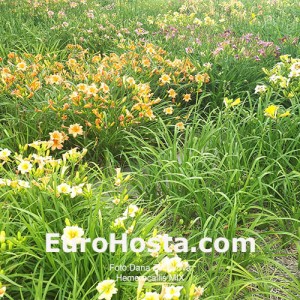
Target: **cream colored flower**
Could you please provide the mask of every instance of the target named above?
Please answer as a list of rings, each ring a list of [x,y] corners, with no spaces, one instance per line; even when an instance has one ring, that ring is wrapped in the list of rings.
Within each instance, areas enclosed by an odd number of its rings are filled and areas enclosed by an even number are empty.
[[[77,85],[77,88],[79,92],[87,93],[88,89],[88,86],[86,84],[82,83],[81,83]]]
[[[49,133],[51,141],[52,140],[57,140],[61,142],[63,142],[65,139],[65,137],[63,133],[58,131],[54,131],[50,133]]]
[[[23,71],[25,71],[27,68],[27,66],[25,62],[23,61],[17,64],[17,69]]]
[[[183,99],[185,102],[189,102],[191,99],[191,94],[185,94],[183,95]]]
[[[176,127],[180,130],[184,130],[185,127],[183,122],[178,122],[177,124],[176,122]]]
[[[113,224],[114,227],[119,228],[125,228],[124,220],[125,222],[126,218],[124,217],[120,217],[116,219],[115,220]]]
[[[18,183],[19,187],[26,188],[30,188],[30,185],[28,181],[18,180]]]
[[[164,109],[164,113],[167,115],[172,115],[174,110],[173,107],[169,106],[171,107],[168,107]]]
[[[62,83],[63,82],[63,78],[58,74],[52,74],[54,75],[50,75],[48,79],[48,83],[53,84],[57,84],[57,85]]]
[[[164,295],[163,299],[170,300],[175,300],[179,299],[180,295],[180,291],[182,290],[183,286],[172,286],[168,287],[165,287],[164,294]]]
[[[71,189],[70,185],[66,184],[67,183],[63,183],[57,186],[57,192],[60,194],[69,194],[71,193]]]
[[[118,289],[115,286],[115,281],[113,280],[104,280],[98,284],[96,288],[100,295],[98,298],[100,300],[102,299],[109,300],[113,297],[113,295],[117,293]]]
[[[298,62],[293,63],[290,68],[291,71],[294,71],[299,72],[300,70],[300,61],[296,61]]]
[[[124,217],[128,217],[128,216],[133,218],[133,216],[134,218],[139,209],[136,205],[130,204],[127,208],[123,214]]]
[[[267,86],[265,85],[257,85],[255,88],[255,94],[261,94],[267,91]]]
[[[175,98],[177,95],[176,91],[174,89],[170,89],[168,92],[168,93],[171,98]]]
[[[78,135],[83,135],[83,130],[81,125],[77,123],[76,124],[70,125],[68,130],[69,134],[72,134],[74,138],[75,137]]]
[[[196,298],[197,299],[202,296],[204,292],[204,288],[200,287],[196,287],[195,290],[194,295]]]
[[[160,299],[160,295],[156,292],[146,292],[144,297],[143,300],[158,300]]]
[[[294,70],[290,72],[288,76],[288,77],[292,78],[295,77],[299,77],[300,75],[300,70]]]
[[[0,298],[3,298],[5,294],[6,290],[6,287],[4,286],[3,285],[0,289]]]
[[[9,186],[11,185],[11,180],[7,179],[4,179],[0,178],[0,186],[6,186],[4,185]]]
[[[116,205],[118,205],[120,202],[120,198],[116,197],[111,201]]]
[[[163,74],[160,78],[159,80],[163,85],[167,83],[171,83],[170,82],[171,79],[169,75],[165,74]]]
[[[198,82],[203,82],[204,80],[204,76],[202,74],[198,73],[195,75],[195,80],[198,84]]]
[[[87,87],[87,94],[90,95],[95,96],[99,90],[96,86],[97,85],[93,84]]]
[[[164,272],[169,274],[173,274],[186,270],[189,266],[188,262],[187,261],[183,261],[180,257],[176,256],[172,258],[170,258],[166,256],[166,257],[163,258],[159,264],[154,265],[153,269],[157,275],[159,271],[160,272]]]
[[[84,230],[76,225],[77,226],[66,226],[63,231],[63,236],[62,234],[61,239],[65,241],[68,245],[72,245],[80,243],[84,234]]]
[[[32,168],[32,164],[28,161],[21,161],[21,162],[18,167],[18,170],[23,174],[28,173],[30,172]]]
[[[109,93],[110,89],[108,85],[102,82],[100,88],[105,94]]]
[[[136,82],[135,81],[133,77],[128,77],[126,80],[126,81],[130,86],[134,86]]]
[[[77,186],[73,186],[71,189],[71,198],[73,198],[77,196],[82,194],[83,193],[82,186],[83,185],[79,185]]]
[[[0,160],[2,160],[6,161],[10,155],[11,153],[11,151],[9,149],[5,148],[6,149],[2,149],[0,152]]]

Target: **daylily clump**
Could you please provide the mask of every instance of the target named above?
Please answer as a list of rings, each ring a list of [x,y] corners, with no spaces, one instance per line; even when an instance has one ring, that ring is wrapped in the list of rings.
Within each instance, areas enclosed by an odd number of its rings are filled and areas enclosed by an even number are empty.
[[[173,274],[180,273],[188,269],[189,267],[189,265],[187,261],[183,261],[180,257],[176,256],[170,258],[166,256],[161,261],[161,262],[153,267],[153,269],[158,275],[158,272],[164,272],[172,275]]]
[[[265,116],[266,116],[273,119],[282,118],[290,116],[290,112],[289,110],[283,111],[285,112],[278,113],[280,109],[280,106],[274,105],[270,105],[264,110]]]
[[[78,45],[68,45],[66,49],[69,57],[65,60],[59,60],[53,55],[35,55],[10,53],[6,60],[6,64],[0,63],[0,71],[1,77],[0,90],[13,96],[16,101],[26,104],[29,100],[34,103],[36,112],[55,119],[63,127],[68,128],[68,133],[75,138],[85,133],[88,135],[92,133],[94,129],[101,131],[115,128],[135,126],[155,120],[158,116],[163,118],[166,114],[174,117],[184,117],[179,115],[179,108],[191,100],[196,93],[201,92],[201,88],[211,80],[207,72],[207,68],[196,66],[187,58],[180,59],[176,58],[172,60],[164,49],[151,43],[139,43],[127,42],[118,44],[122,50],[122,54],[112,53],[108,55],[92,54]],[[52,149],[61,149],[66,136],[56,131],[51,133]],[[178,91],[183,84],[190,87],[186,94],[180,95]],[[34,100],[45,96],[46,92],[52,96],[46,96],[47,103]]]
[[[0,252],[11,251],[19,245],[20,245],[26,242],[27,241],[27,237],[26,236],[22,236],[21,232],[17,232],[16,236],[14,237],[7,236],[6,231],[2,230],[1,232],[0,230]],[[1,272],[1,268],[0,270]]]
[[[138,297],[140,295],[142,296],[137,298],[140,300],[175,300],[184,299],[183,297],[187,294],[189,300],[199,300],[200,298],[204,293],[204,288],[203,288],[199,286],[198,287],[194,284],[193,283],[189,289],[188,289],[181,285],[172,285],[162,284],[160,292],[154,291],[149,290],[151,289],[146,288],[140,293],[138,293]]]
[[[271,93],[279,96],[279,100],[283,103],[287,103],[292,102],[300,95],[300,91],[299,87],[300,83],[300,58],[293,58],[289,55],[283,55],[279,57],[281,61],[276,64],[270,69],[263,68],[263,70],[267,76],[266,79],[266,83],[263,85],[257,85],[255,91],[255,92],[260,94]]]
[[[238,98],[234,100],[232,99],[228,99],[226,96],[224,99],[224,103],[226,108],[231,108],[235,106],[237,106],[241,104],[241,102],[240,98]]]
[[[53,148],[53,138],[63,134],[57,131],[50,134],[51,137],[49,141],[35,141],[24,146],[20,146],[20,152],[14,152],[6,148],[0,150],[0,163],[2,167],[0,171],[0,188],[8,188],[16,193],[25,189],[37,188],[54,193],[59,197],[62,195],[67,195],[74,199],[77,196],[83,195],[91,190],[91,185],[87,183],[87,177],[80,177],[81,168],[78,166],[84,166],[81,159],[87,154],[87,149],[78,150],[78,148],[74,148],[62,154],[60,158],[55,158],[50,152]],[[70,170],[75,166],[79,167],[75,173]],[[60,177],[60,182],[57,182],[57,177]],[[37,153],[32,153],[32,149]]]
[[[255,89],[255,94],[259,95],[261,99],[265,99],[271,96],[274,98],[274,103],[267,106],[264,110],[264,115],[272,119],[275,119],[289,117],[297,104],[297,100],[300,95],[300,59],[296,58],[293,58],[288,55],[283,55],[279,57],[281,61],[269,70],[263,67],[263,71],[267,74],[266,83],[257,85]]]

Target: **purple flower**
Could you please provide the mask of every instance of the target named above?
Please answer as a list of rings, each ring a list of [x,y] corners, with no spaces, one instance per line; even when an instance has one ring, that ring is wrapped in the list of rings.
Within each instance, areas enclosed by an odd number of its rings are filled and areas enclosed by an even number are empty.
[[[225,30],[221,35],[222,37],[227,38],[232,34],[232,31],[230,30]]]
[[[221,47],[218,47],[211,53],[216,56],[217,55],[222,51],[225,50]]]
[[[187,47],[186,49],[185,47],[185,51],[188,55],[189,54],[194,52],[193,48],[189,47]]]
[[[196,38],[195,41],[196,44],[201,45],[202,45],[202,43],[199,38]]]
[[[260,39],[257,43],[257,44],[266,48],[269,47],[273,45],[273,42],[269,42],[261,40]]]
[[[250,42],[253,36],[253,34],[251,33],[249,33],[247,34],[243,36],[242,35],[242,40],[246,41],[248,44]]]

